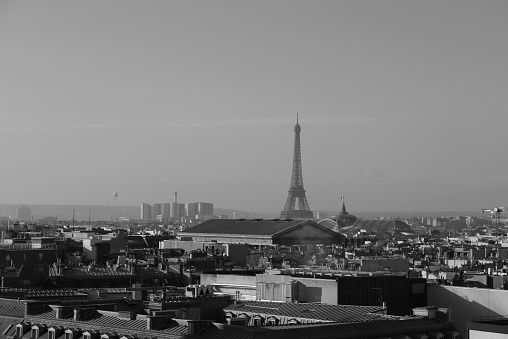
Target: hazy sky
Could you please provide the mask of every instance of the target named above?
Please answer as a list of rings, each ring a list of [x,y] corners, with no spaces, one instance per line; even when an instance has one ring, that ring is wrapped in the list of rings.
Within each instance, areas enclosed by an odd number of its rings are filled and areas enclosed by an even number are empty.
[[[0,203],[25,204],[134,204],[172,201],[176,189],[180,202],[207,201],[218,207],[258,212],[281,211],[290,185],[296,111],[300,113],[303,177],[310,209],[337,209],[343,194],[351,211],[424,211],[469,210],[508,205],[508,1],[198,1],[0,1],[0,145],[1,152]],[[114,202],[112,192],[119,191],[119,198]]]

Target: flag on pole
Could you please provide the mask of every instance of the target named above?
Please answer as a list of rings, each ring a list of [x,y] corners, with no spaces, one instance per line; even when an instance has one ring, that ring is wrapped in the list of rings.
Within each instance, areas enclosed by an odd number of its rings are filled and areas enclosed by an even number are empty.
[[[341,196],[341,200],[344,200],[344,196]]]

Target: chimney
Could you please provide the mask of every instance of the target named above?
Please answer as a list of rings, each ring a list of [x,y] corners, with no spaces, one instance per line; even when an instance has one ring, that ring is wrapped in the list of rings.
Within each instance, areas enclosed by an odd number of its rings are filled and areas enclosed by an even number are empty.
[[[175,191],[174,196],[174,201],[176,204],[177,200],[177,191]]]
[[[418,307],[413,309],[413,315],[427,317],[428,319],[432,319],[436,318],[436,313],[438,308],[434,306],[428,306],[426,307]]]
[[[147,330],[156,330],[165,324],[166,320],[166,317],[164,316],[147,316]]]
[[[74,315],[73,317],[74,321],[78,321],[82,320],[82,314],[83,310],[79,308],[75,308],[74,311]]]
[[[62,319],[63,317],[63,310],[64,310],[63,306],[55,306],[54,308],[56,312],[56,319]]]
[[[95,307],[80,307],[74,309],[74,321],[82,321],[87,319],[92,315],[94,314],[96,310]]]
[[[142,291],[141,289],[142,285],[140,284],[133,284],[132,287],[133,287],[132,294],[132,299],[135,300],[143,300],[142,295]]]
[[[189,320],[187,321],[188,329],[188,335],[197,335],[204,330],[208,328],[211,322],[212,321],[206,320]]]

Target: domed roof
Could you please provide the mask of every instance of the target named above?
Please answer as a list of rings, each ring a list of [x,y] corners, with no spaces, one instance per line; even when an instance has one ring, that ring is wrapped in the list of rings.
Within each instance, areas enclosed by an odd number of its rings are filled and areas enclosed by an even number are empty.
[[[352,229],[357,230],[363,229],[367,232],[376,233],[393,233],[406,232],[411,233],[413,232],[409,225],[399,220],[387,219],[368,219],[366,220],[358,220],[352,227]]]
[[[358,219],[357,217],[351,214],[346,211],[345,203],[343,200],[343,204],[341,212],[335,217],[335,218],[337,222],[341,227],[353,225],[353,223],[357,221]]]

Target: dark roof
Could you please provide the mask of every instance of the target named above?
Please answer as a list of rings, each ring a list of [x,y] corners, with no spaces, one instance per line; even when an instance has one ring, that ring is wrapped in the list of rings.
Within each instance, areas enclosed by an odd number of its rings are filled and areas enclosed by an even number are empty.
[[[218,339],[277,339],[312,338],[316,339],[323,338],[377,338],[381,336],[409,335],[417,333],[425,333],[445,331],[450,330],[454,331],[453,325],[449,323],[443,323],[436,319],[418,318],[405,319],[381,320],[374,321],[338,324],[336,323],[276,326],[251,327],[233,326],[227,326],[220,329],[214,328],[202,333],[203,337]]]
[[[351,228],[356,230],[363,229],[368,232],[372,232],[376,233],[381,232],[387,232],[391,233],[396,232],[407,232],[411,233],[413,232],[409,225],[399,220],[385,219],[370,219],[365,220],[358,220]]]
[[[373,318],[365,315],[380,312],[384,309],[379,306],[336,305],[332,305],[312,303],[290,303],[272,302],[250,301],[246,301],[236,304],[231,304],[222,309],[225,311],[232,310],[239,312],[243,312],[263,314],[267,316],[271,315],[284,316],[292,318],[299,318],[338,322],[367,320]]]
[[[10,299],[0,298],[0,316],[17,317],[24,317],[25,313],[25,302],[21,300]]]
[[[294,219],[222,219],[211,219],[193,227],[187,229],[180,233],[201,234],[227,234],[250,235],[272,236],[278,233],[289,229],[298,225],[310,223],[320,228],[327,229],[324,227],[319,225],[315,222],[310,220]]]

